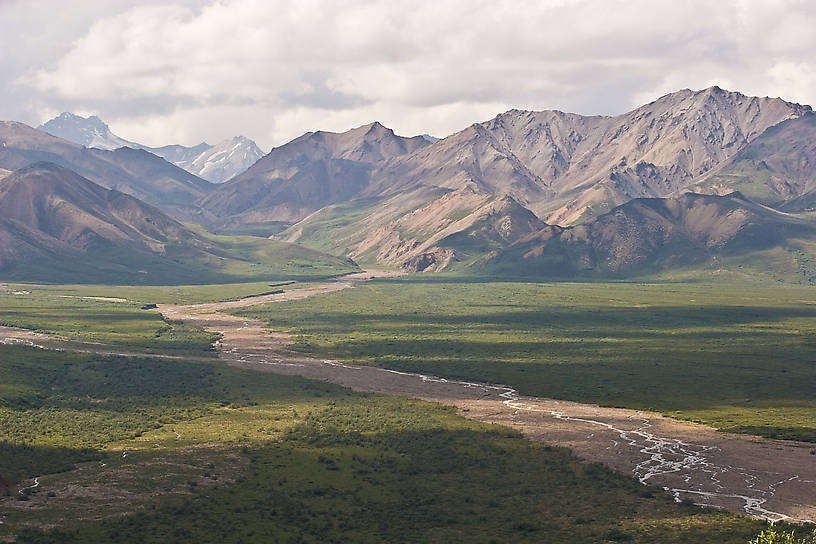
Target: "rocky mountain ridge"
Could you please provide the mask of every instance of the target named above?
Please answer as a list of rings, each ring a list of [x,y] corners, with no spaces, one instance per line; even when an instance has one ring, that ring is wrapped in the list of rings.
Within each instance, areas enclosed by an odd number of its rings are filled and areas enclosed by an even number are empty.
[[[0,121],[0,168],[13,171],[41,162],[51,162],[64,167],[104,187],[125,193],[156,206],[178,218],[186,220],[194,216],[199,208],[194,203],[210,192],[213,185],[149,152],[125,147],[111,151],[89,148],[54,136],[19,122]]]
[[[712,87],[700,91],[682,90],[618,116],[585,116],[552,110],[538,111],[511,110],[439,140],[422,136],[407,138],[376,122],[341,133],[313,131],[274,149],[241,174],[219,186],[208,184],[176,194],[160,183],[142,184],[143,196],[126,184],[116,185],[94,165],[85,164],[65,142],[44,134],[26,136],[31,142],[20,161],[19,145],[0,150],[0,168],[11,171],[36,160],[56,156],[83,175],[147,199],[160,197],[164,205],[172,196],[177,217],[198,222],[215,232],[269,236],[361,262],[398,266],[415,271],[466,267],[509,255],[531,236],[557,237],[562,247],[577,248],[571,241],[584,223],[592,233],[619,232],[600,237],[613,243],[648,233],[611,220],[630,202],[690,202],[687,192],[721,194],[743,191],[738,198],[798,214],[816,207],[816,117],[811,108],[776,98],[759,98]],[[148,161],[131,156],[136,150],[120,149],[116,151],[85,150],[85,155],[106,160],[137,178],[145,177],[129,161],[145,165]],[[185,149],[170,145],[164,152],[176,161],[182,160]],[[633,214],[631,222],[654,225],[648,214]],[[612,275],[628,268],[592,266]],[[670,236],[660,244],[680,248]],[[768,229],[781,228],[779,222],[769,221]]]
[[[430,268],[474,256],[471,248],[452,257],[452,249],[433,246],[460,226],[466,230],[468,214],[476,222],[479,208],[492,199],[508,197],[547,224],[564,226],[587,222],[635,198],[659,198],[680,195],[734,159],[772,127],[812,116],[811,108],[777,99],[751,97],[713,87],[700,91],[682,90],[617,117],[584,116],[556,111],[531,111],[511,110],[483,123],[478,123],[433,144],[376,163],[366,182],[358,187],[359,197],[317,211],[281,233],[285,239],[381,263],[416,268],[412,260],[422,256]],[[340,226],[328,231],[326,224]]]
[[[811,108],[777,99],[752,97],[712,87],[701,91],[685,90],[670,94],[625,114],[613,117],[577,115],[550,110],[540,112],[511,110],[483,123],[477,123],[417,153],[405,156],[382,167],[374,177],[377,183],[369,190],[369,194],[422,184],[455,189],[469,182],[485,192],[509,194],[549,223],[567,225],[602,213],[632,198],[669,196],[727,160],[770,127],[809,112]]]
[[[342,133],[310,132],[284,145],[274,149],[245,172],[217,188],[202,203],[202,207],[216,217],[226,218],[226,222],[235,224],[294,223],[325,206],[338,202],[358,198],[369,185],[374,165],[430,145],[428,140],[420,136],[410,138],[399,136],[379,123],[375,122]]]
[[[732,268],[773,265],[791,276],[813,275],[812,262],[816,249],[816,223],[780,212],[754,202],[736,192],[723,196],[688,193],[678,197],[634,199],[591,221],[572,227],[546,226],[540,230],[522,237],[509,246],[490,253],[475,263],[474,268],[496,272],[513,270],[524,275],[547,277],[628,277],[676,269],[701,267],[710,269],[740,263]]]
[[[154,154],[197,176],[214,183],[222,183],[247,169],[264,155],[255,142],[243,136],[239,136],[211,145],[203,142],[195,146],[170,145],[159,147],[151,147],[124,139],[114,134],[107,125],[97,116],[82,117],[68,112],[67,111],[39,126],[38,129],[53,135],[86,147],[112,151],[122,147],[145,150]]]

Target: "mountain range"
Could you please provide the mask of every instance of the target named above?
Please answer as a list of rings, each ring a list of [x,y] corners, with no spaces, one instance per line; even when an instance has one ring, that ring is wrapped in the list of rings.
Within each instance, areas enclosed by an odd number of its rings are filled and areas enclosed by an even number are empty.
[[[370,184],[376,165],[432,144],[426,137],[418,136],[409,138],[400,136],[377,122],[339,134],[321,131],[307,133],[285,145],[274,149],[245,172],[217,188],[201,202],[202,207],[214,216],[226,219],[225,224],[238,225],[261,226],[266,223],[288,225],[299,221],[327,205],[359,197]]]
[[[367,183],[355,197],[324,207],[280,232],[280,238],[360,260],[415,268],[418,261],[434,270],[478,258],[471,246],[440,246],[437,242],[457,232],[461,241],[487,213],[495,215],[495,199],[506,196],[513,200],[512,210],[523,208],[547,225],[564,227],[589,222],[635,198],[671,198],[692,190],[724,194],[748,183],[739,170],[741,153],[764,146],[774,133],[771,127],[799,127],[802,140],[816,141],[811,108],[777,99],[749,97],[715,87],[699,91],[678,91],[623,115],[612,117],[589,117],[555,111],[536,112],[512,110],[483,123],[477,123],[434,144],[376,163]],[[513,211],[503,216],[511,237],[504,242],[510,244],[533,228],[525,215]],[[788,192],[788,200],[807,198],[810,185],[799,183]],[[780,157],[774,168],[781,169],[783,163],[801,160],[795,157]],[[706,186],[705,182],[716,174],[720,181]]]
[[[699,267],[714,272],[722,267],[799,281],[816,281],[812,267],[813,211],[816,207],[816,115],[809,107],[774,98],[759,98],[712,87],[699,91],[681,90],[618,116],[585,116],[557,111],[508,111],[439,140],[427,136],[403,137],[376,121],[343,133],[311,132],[273,150],[224,183],[212,184],[176,166],[203,148],[162,147],[165,160],[147,149],[118,148],[112,151],[84,147],[104,140],[113,146],[121,143],[103,123],[84,135],[83,146],[12,121],[0,124],[0,187],[19,170],[44,160],[55,163],[105,187],[130,194],[182,220],[199,223],[212,232],[270,237],[361,263],[395,266],[414,271],[457,270],[477,274],[509,273],[547,277],[626,277]]]
[[[673,198],[640,198],[632,200],[591,221],[572,227],[547,226],[519,238],[510,245],[489,253],[473,265],[475,269],[496,274],[513,270],[528,276],[618,278],[704,268],[714,271],[752,271],[779,278],[816,280],[816,267],[811,259],[816,253],[816,222],[772,209],[747,199],[737,191],[723,196],[688,193]]]
[[[85,147],[54,136],[19,122],[0,121],[0,168],[12,171],[40,162],[50,162],[63,166],[104,187],[122,192],[140,199],[182,219],[190,219],[199,209],[195,203],[214,188],[213,184],[182,169],[147,151],[125,147],[111,151]]]
[[[307,268],[322,267],[331,272],[356,270],[353,263],[299,247],[264,239],[222,239],[192,229],[132,196],[100,186],[64,167],[49,162],[40,162],[20,169],[0,180],[0,270],[5,278],[29,281],[79,282],[115,280],[130,283],[193,283],[257,279],[282,273],[281,261],[289,265],[288,274],[295,274],[300,264]]]
[[[263,153],[254,141],[242,136],[222,141],[215,145],[203,143],[190,147],[178,145],[169,145],[161,147],[151,147],[126,140],[114,134],[106,123],[96,116],[83,117],[65,112],[39,126],[38,129],[66,140],[91,148],[106,150],[114,150],[124,147],[148,151],[203,179],[215,183],[221,183],[244,171],[262,157]]]

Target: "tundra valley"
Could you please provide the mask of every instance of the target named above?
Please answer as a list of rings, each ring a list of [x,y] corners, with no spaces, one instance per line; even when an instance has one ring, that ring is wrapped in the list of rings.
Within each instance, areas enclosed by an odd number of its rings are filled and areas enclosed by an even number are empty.
[[[678,92],[618,117],[585,117],[553,111],[510,111],[439,140],[401,137],[377,122],[342,133],[312,132],[273,150],[223,184],[215,184],[113,134],[100,120],[64,114],[37,129],[13,121],[0,124],[2,313],[2,450],[0,538],[19,542],[312,541],[470,541],[747,542],[766,520],[794,524],[816,519],[816,298],[816,199],[816,116],[807,106],[712,88]]]
[[[450,134],[404,136],[372,118],[345,131],[326,131],[303,110],[288,116],[311,130],[267,148],[237,131],[191,146],[146,136],[163,112],[124,132],[88,104],[32,122],[0,120],[0,542],[35,543],[610,543],[814,544],[816,532],[816,112],[794,99],[762,97],[713,86],[669,92],[618,115],[584,115],[551,109],[499,109]],[[304,109],[325,95],[362,108],[340,92],[343,78],[284,95]],[[152,13],[150,6],[132,16],[120,39],[137,50],[146,42],[136,15]],[[161,37],[178,47],[194,38],[180,30]],[[135,112],[146,105],[125,92],[118,98]],[[71,46],[80,52],[94,42],[85,37]],[[262,71],[241,76],[261,86]],[[237,42],[264,36],[236,31]],[[229,108],[244,107],[237,93]]]

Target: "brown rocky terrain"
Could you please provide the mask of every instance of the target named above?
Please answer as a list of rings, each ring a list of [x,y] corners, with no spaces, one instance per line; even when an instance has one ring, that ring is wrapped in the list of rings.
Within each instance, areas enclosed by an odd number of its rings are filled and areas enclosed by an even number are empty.
[[[551,224],[569,224],[580,218],[591,203],[601,203],[582,195],[604,190],[620,199],[614,206],[635,197],[658,197],[667,196],[732,157],[771,126],[806,114],[811,108],[777,99],[751,97],[713,87],[702,91],[685,90],[670,94],[625,114],[613,117],[589,117],[555,111],[531,111],[511,110],[483,123],[476,124],[433,145],[380,166],[365,194],[390,194],[418,184],[457,189],[471,182],[478,190],[493,194],[509,194]],[[564,208],[555,207],[561,201],[566,201]]]
[[[771,127],[783,121],[801,116],[810,111],[810,107],[789,103],[777,98],[748,97],[742,94],[713,87],[697,92],[686,90],[668,95],[624,115],[606,119],[609,125],[587,137],[582,143],[594,150],[579,159],[563,178],[556,181],[560,193],[583,192],[547,217],[548,223],[566,225],[600,214],[632,198],[668,196],[728,160]]]
[[[367,259],[366,252],[376,252],[374,259],[378,262],[401,266],[410,271],[442,270],[449,267],[453,262],[466,261],[483,254],[506,246],[546,226],[535,215],[508,195],[501,197],[488,197],[483,194],[466,190],[447,193],[427,205],[401,217],[368,234],[364,240],[353,248],[351,256],[356,259]],[[414,236],[405,240],[405,233],[410,233]]]
[[[342,133],[309,132],[283,146],[274,149],[246,171],[219,187],[202,201],[202,206],[215,217],[226,218],[221,221],[215,221],[215,225],[275,223],[279,222],[294,223],[324,206],[358,197],[368,185],[375,164],[429,145],[428,141],[420,136],[409,138],[398,136],[377,121]]]
[[[816,198],[816,113],[808,112],[803,116],[785,121],[766,130],[761,136],[750,143],[729,161],[691,186],[695,191],[724,194],[737,190],[753,200],[774,206],[786,211],[806,211],[812,208]]]
[[[416,269],[417,258],[427,264],[425,255],[436,255],[427,269],[437,269],[455,260],[456,248],[438,248],[436,242],[479,221],[479,209],[492,199],[506,195],[551,225],[568,225],[589,221],[634,198],[658,198],[680,194],[733,161],[771,127],[811,116],[810,108],[778,99],[751,97],[713,87],[700,91],[685,90],[672,93],[628,113],[614,117],[584,116],[556,111],[508,111],[487,122],[475,124],[432,145],[376,163],[367,184],[360,191],[360,197],[343,206],[326,208],[306,218],[282,233],[286,240],[316,245],[359,258]],[[800,184],[789,196],[805,194],[809,185]],[[324,224],[339,224],[346,228],[327,232]],[[469,239],[465,235],[448,239],[451,243]],[[504,242],[513,244],[518,238],[511,237]],[[471,220],[463,220],[468,214],[476,214]]]
[[[56,256],[62,257],[99,252],[114,248],[118,251],[128,251],[161,255],[167,253],[167,244],[181,244],[204,251],[212,250],[211,244],[160,211],[126,194],[104,188],[63,167],[50,163],[36,163],[7,176],[0,186],[0,269],[11,268],[33,262],[53,261]]]
[[[505,249],[491,253],[474,266],[494,271],[516,269],[535,275],[563,277],[578,274],[615,277],[716,262],[728,258],[736,258],[769,248],[788,247],[810,252],[812,248],[801,249],[797,240],[813,240],[816,235],[816,226],[812,222],[793,217],[750,201],[737,192],[722,197],[688,193],[676,198],[635,199],[590,222],[572,227],[548,226],[519,240]]]
[[[85,148],[17,123],[0,123],[0,168],[11,171],[44,159],[67,167],[93,181],[147,201],[183,220],[197,222],[218,233],[274,235],[285,241],[364,262],[398,266],[410,270],[442,270],[459,263],[469,264],[519,243],[536,232],[558,233],[562,227],[591,222],[632,199],[678,197],[688,190],[723,195],[737,189],[762,203],[795,213],[813,209],[816,203],[815,115],[810,108],[775,98],[758,98],[713,87],[701,91],[681,90],[619,116],[585,116],[557,111],[511,110],[433,143],[424,137],[404,138],[376,122],[343,133],[311,132],[273,150],[244,173],[216,187],[145,151],[125,148],[109,151]],[[651,226],[630,227],[607,218],[589,230],[617,239],[614,254],[623,255],[623,237],[643,235]],[[709,253],[685,251],[704,246],[668,244],[682,250],[674,261],[688,265],[707,260]],[[624,271],[623,260],[599,267],[587,256],[578,256],[588,262],[576,268]],[[638,254],[660,237],[628,242]],[[570,230],[557,239],[566,241],[582,231]],[[664,257],[658,269],[672,260]]]

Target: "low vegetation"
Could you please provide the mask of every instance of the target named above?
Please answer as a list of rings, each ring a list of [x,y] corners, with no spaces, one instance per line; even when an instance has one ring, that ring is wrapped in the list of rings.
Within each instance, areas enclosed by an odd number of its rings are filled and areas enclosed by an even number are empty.
[[[304,280],[358,271],[357,266],[345,259],[328,256],[289,244],[253,237],[224,237],[208,236],[212,243],[223,249],[227,257],[190,255],[187,247],[181,246],[174,248],[174,258],[143,252],[135,252],[129,248],[113,248],[88,255],[70,255],[58,261],[42,261],[31,259],[12,268],[2,269],[0,280],[19,282],[30,281],[45,283],[105,284],[112,285],[173,285],[197,283],[201,285],[266,281]]]
[[[452,408],[413,400],[352,393],[343,388],[302,379],[241,371],[216,362],[112,357],[0,345],[0,538],[32,543],[257,541],[282,542],[448,542],[464,539],[475,542],[694,542],[811,544],[785,526],[762,531],[758,521],[684,505],[601,466],[578,461],[566,450],[530,443],[514,431],[459,418]],[[750,298],[741,286],[690,284],[664,285],[489,283],[445,277],[379,281],[329,295],[240,311],[298,333],[299,348],[364,364],[513,384],[530,393],[662,410],[672,415],[709,422],[728,421],[731,429],[809,439],[813,432],[812,334],[816,311],[807,288],[752,286]],[[0,295],[4,322],[69,337],[177,354],[206,354],[214,336],[138,308],[145,302],[188,302],[234,298],[302,285],[258,282],[204,287],[8,286]],[[120,296],[127,303],[83,298]]]
[[[177,304],[190,304],[237,299],[279,289],[290,290],[311,286],[308,282],[289,280],[268,280],[255,282],[195,285],[147,285],[143,286],[92,284],[62,284],[58,285],[38,284],[8,284],[4,294],[0,289],[0,295],[16,292],[60,298],[73,297],[98,297],[121,298],[134,304],[154,303]],[[16,304],[12,298],[5,298],[8,307],[13,308]]]
[[[215,363],[136,359],[50,352],[22,347],[0,346],[3,450],[0,472],[15,483],[0,501],[0,539],[17,535],[17,542],[293,542],[446,542],[466,540],[473,542],[701,542],[744,543],[761,529],[759,523],[742,517],[673,503],[669,497],[598,465],[579,462],[567,450],[530,443],[512,430],[462,419],[451,408],[415,400],[358,394],[331,385],[303,379],[242,371]]]
[[[164,320],[158,312],[139,309],[144,303],[138,300],[114,301],[83,298],[87,296],[102,296],[99,291],[86,291],[96,295],[63,295],[57,293],[74,291],[51,290],[27,285],[23,291],[0,292],[0,305],[3,309],[0,319],[0,325],[18,327],[60,336],[72,340],[98,342],[115,345],[124,348],[170,353],[194,353],[198,355],[209,353],[217,335],[181,323]]]
[[[0,285],[0,325],[19,327],[80,341],[100,342],[128,349],[149,350],[157,353],[211,355],[211,345],[219,336],[194,327],[166,320],[156,311],[141,310],[142,306],[149,304],[187,304],[237,299],[273,291],[299,289],[310,286],[309,282],[279,281],[204,285],[155,286],[75,285],[55,285],[21,284]]]
[[[809,537],[805,537],[797,538],[797,532],[792,530],[786,530],[778,529],[771,523],[768,528],[763,531],[747,544],[816,544],[816,529],[811,533]]]
[[[755,283],[502,283],[438,276],[377,281],[354,289],[298,301],[240,310],[235,312],[268,321],[271,327],[296,333],[298,349],[351,362],[463,379],[509,384],[527,394],[663,412],[670,416],[706,423],[726,431],[816,442],[816,341],[816,300],[810,287]]]

